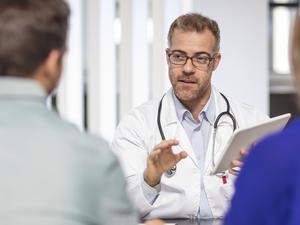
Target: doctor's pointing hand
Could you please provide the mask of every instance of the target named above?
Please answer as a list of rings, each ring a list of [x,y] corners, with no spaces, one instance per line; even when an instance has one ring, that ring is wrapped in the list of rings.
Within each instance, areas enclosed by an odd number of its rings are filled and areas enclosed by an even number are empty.
[[[182,151],[177,154],[173,153],[172,148],[172,146],[178,145],[179,142],[176,140],[166,140],[159,143],[159,144],[154,147],[154,149],[150,154],[147,160],[147,166],[144,172],[144,179],[145,181],[149,186],[153,187],[158,184],[159,184],[162,174],[176,165],[180,160],[186,158],[188,154],[184,151]]]

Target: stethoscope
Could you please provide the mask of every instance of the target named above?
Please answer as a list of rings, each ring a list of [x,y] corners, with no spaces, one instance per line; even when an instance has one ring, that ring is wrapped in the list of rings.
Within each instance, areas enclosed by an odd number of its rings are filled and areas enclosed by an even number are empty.
[[[221,112],[216,118],[213,125],[213,139],[212,158],[212,164],[214,168],[215,166],[215,156],[214,158],[215,141],[218,125],[222,117],[227,116],[232,120],[233,130],[234,131],[236,130],[237,126],[237,122],[234,116],[230,111],[231,109],[230,104],[228,100],[224,94],[220,93],[226,103],[226,111]],[[166,140],[161,124],[161,118],[162,102],[165,95],[161,98],[161,99],[159,103],[158,110],[157,119],[157,123],[160,134],[162,140]],[[166,171],[165,175],[168,177],[170,177],[174,175],[176,173],[177,167],[175,164],[172,168],[167,171]]]

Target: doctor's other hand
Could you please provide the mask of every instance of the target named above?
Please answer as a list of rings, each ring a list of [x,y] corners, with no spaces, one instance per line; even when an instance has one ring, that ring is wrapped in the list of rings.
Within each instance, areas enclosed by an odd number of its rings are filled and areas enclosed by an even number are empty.
[[[149,220],[145,222],[145,225],[165,225],[165,224],[162,220],[156,219],[154,220]]]
[[[176,154],[174,154],[172,150],[172,146],[176,146],[179,142],[176,140],[165,140],[156,145],[153,150],[150,154],[147,159],[147,166],[143,174],[145,182],[150,186],[153,187],[158,184],[159,184],[162,174],[173,167],[174,166],[182,159],[186,158],[188,154],[184,151],[182,151]]]
[[[244,149],[241,149],[240,151],[240,155],[239,159],[238,159],[231,161],[229,173],[231,173],[231,174],[236,176],[238,175],[241,168],[243,164],[243,162],[242,162],[247,153],[248,152]]]

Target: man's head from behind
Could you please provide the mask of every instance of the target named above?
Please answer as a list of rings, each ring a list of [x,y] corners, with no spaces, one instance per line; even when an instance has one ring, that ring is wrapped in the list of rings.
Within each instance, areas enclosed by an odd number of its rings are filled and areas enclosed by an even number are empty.
[[[69,9],[66,3],[62,0],[0,0],[0,76],[13,76],[33,78],[42,84],[49,93],[55,86],[60,74],[62,58],[65,47],[68,25]]]

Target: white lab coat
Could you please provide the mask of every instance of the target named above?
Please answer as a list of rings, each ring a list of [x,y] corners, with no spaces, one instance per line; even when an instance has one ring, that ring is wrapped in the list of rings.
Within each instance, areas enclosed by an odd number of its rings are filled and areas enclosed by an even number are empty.
[[[190,142],[182,126],[177,117],[172,94],[172,89],[170,89],[165,96],[163,100],[161,115],[161,123],[166,139],[175,139],[179,140],[179,145],[173,148],[174,153],[183,150],[187,151],[188,157],[178,162],[176,172],[172,177],[162,176],[161,181],[161,190],[157,198],[152,205],[148,203],[144,196],[141,185],[143,177],[143,172],[146,167],[146,161],[149,154],[155,145],[161,142],[161,138],[157,124],[157,112],[160,99],[153,100],[138,107],[129,112],[121,121],[116,131],[112,146],[113,151],[117,154],[124,170],[127,181],[129,195],[135,204],[139,211],[141,216],[148,219],[153,218],[193,218],[197,216],[199,207],[201,184],[204,187],[212,213],[214,218],[221,218],[225,213],[234,190],[233,184],[234,176],[228,175],[227,184],[223,184],[222,180],[219,176],[211,175],[212,167],[212,133],[210,139],[206,155],[203,179],[203,184],[202,184],[199,166]],[[266,115],[257,111],[253,108],[247,105],[238,103],[229,98],[231,113],[235,116],[239,128],[245,127],[260,121],[268,119]],[[215,140],[215,162],[219,158],[225,145],[233,131],[232,121],[227,116],[223,116],[219,124]],[[214,87],[212,92],[216,102],[216,115],[226,110],[226,102]]]

